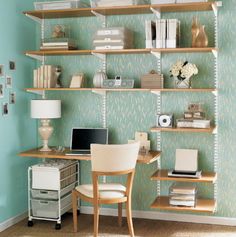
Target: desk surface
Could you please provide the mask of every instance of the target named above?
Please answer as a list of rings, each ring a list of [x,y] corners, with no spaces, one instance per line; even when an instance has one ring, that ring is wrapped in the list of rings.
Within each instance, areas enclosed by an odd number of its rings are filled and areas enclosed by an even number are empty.
[[[88,161],[91,160],[91,156],[71,156],[65,155],[69,150],[69,148],[66,148],[64,152],[58,152],[54,151],[48,152],[42,152],[37,148],[38,149],[33,149],[23,152],[22,152],[18,155],[22,157],[42,158],[44,158],[61,159],[80,160],[84,160]],[[146,155],[139,155],[137,162],[140,163],[145,164],[149,164],[157,160],[160,156],[161,152],[159,151],[151,151]]]

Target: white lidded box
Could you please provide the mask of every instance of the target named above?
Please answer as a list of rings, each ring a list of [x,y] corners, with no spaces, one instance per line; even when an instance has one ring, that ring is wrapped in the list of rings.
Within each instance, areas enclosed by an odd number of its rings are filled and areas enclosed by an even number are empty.
[[[60,161],[54,161],[46,162],[32,166],[32,189],[54,190],[58,191],[75,182],[76,182],[77,177],[76,176],[76,170],[77,162],[75,161],[66,161],[62,160]]]
[[[148,4],[148,0],[90,0],[90,3],[91,7],[107,7],[124,6],[137,5]]]
[[[58,205],[59,200],[41,200],[33,199],[31,200],[32,204],[32,213],[34,217],[35,217],[54,218],[56,218],[55,219],[59,217],[59,212]],[[61,207],[61,215],[62,215],[68,211],[71,208],[72,200],[71,194],[69,194],[61,199],[60,203]]]
[[[151,0],[151,4],[171,4],[176,3],[176,0]]]
[[[34,2],[35,10],[52,10],[67,9],[83,7],[85,5],[83,4],[82,4],[80,0],[66,0],[62,1],[57,1],[39,2]]]

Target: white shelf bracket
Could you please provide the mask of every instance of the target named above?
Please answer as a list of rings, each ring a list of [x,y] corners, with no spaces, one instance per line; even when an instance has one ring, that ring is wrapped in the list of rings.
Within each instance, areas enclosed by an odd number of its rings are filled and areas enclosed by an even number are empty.
[[[213,131],[213,133],[214,135],[218,133],[218,128],[216,126]]]
[[[104,90],[99,90],[93,89],[92,92],[99,95],[104,96],[106,95],[106,91]]]
[[[155,9],[152,7],[150,7],[150,9],[157,18],[160,19],[161,17],[161,13],[160,9]]]
[[[212,93],[214,96],[218,96],[218,91],[212,91]]]
[[[160,52],[152,51],[151,49],[151,54],[155,56],[156,58],[160,59],[161,57],[161,53]]]
[[[221,1],[217,1],[217,2],[212,3],[212,8],[215,16],[219,15],[218,14],[218,7],[222,7],[222,2]]]
[[[151,90],[150,92],[154,94],[159,96],[160,94],[161,96],[161,91],[155,91]]]
[[[34,59],[38,60],[42,62],[44,61],[44,56],[36,55],[27,53],[26,56],[28,56]]]
[[[29,14],[25,14],[25,15],[36,22],[40,24],[42,24],[42,19],[39,18],[31,15]]]
[[[218,56],[218,51],[216,50],[212,50],[212,52],[215,58],[219,57]]]
[[[93,55],[104,61],[106,60],[106,55],[101,53],[96,53],[92,52],[92,56]]]
[[[91,13],[97,17],[102,21],[103,27],[106,27],[106,16],[101,14],[102,13],[95,12],[97,11],[92,10]]]
[[[45,99],[45,91],[39,90],[27,90],[27,92],[31,93],[42,96],[43,99]]]

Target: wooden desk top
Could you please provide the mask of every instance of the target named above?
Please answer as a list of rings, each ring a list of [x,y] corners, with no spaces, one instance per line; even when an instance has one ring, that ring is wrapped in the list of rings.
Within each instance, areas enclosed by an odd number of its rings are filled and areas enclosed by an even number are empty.
[[[90,161],[91,160],[91,156],[90,155],[88,156],[83,155],[81,156],[76,155],[78,156],[64,155],[69,152],[69,148],[66,148],[64,152],[58,152],[54,151],[48,152],[43,152],[39,151],[39,148],[35,148],[37,149],[33,149],[23,152],[22,152],[19,154],[18,155],[22,157],[42,158],[61,159],[80,160]],[[139,155],[137,162],[138,163],[146,164],[150,164],[157,160],[160,157],[161,153],[160,151],[151,151],[146,155]]]

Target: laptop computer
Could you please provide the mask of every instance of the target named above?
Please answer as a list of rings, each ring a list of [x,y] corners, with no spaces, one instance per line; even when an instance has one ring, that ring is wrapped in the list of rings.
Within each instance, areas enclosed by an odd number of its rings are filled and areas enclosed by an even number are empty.
[[[200,178],[201,176],[201,171],[198,171],[198,150],[188,149],[176,149],[176,156],[175,165],[175,169],[168,172],[168,176],[177,177],[183,177],[196,178]]]
[[[66,153],[66,155],[89,155],[91,154],[90,149],[90,145],[93,144],[107,144],[108,142],[108,129],[106,128],[73,128],[72,131],[71,135],[70,152]]]

